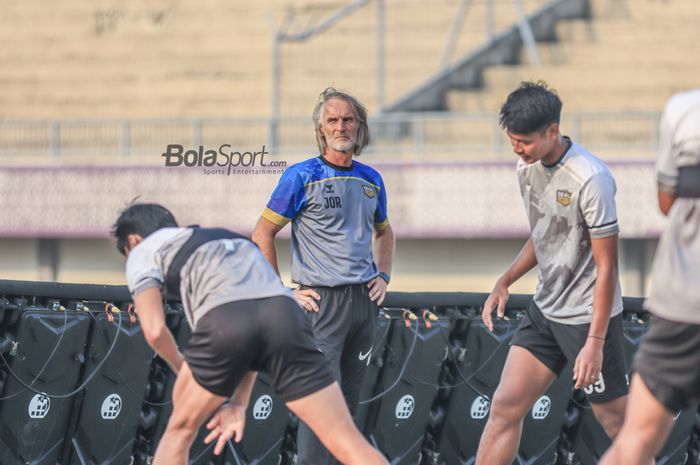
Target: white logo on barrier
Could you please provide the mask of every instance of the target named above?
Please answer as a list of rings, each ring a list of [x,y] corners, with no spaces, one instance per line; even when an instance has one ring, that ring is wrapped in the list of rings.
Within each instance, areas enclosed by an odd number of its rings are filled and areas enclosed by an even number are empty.
[[[488,415],[490,407],[490,400],[485,396],[478,396],[473,402],[471,406],[471,417],[474,419],[483,419]]]
[[[532,409],[531,415],[533,419],[537,420],[541,420],[545,419],[548,415],[550,411],[551,407],[551,400],[548,396],[544,395],[538,399]]]
[[[253,410],[253,418],[256,420],[263,420],[267,419],[270,415],[273,407],[273,402],[272,398],[268,395],[263,395],[255,402]]]
[[[405,395],[400,398],[395,408],[395,415],[397,419],[405,419],[409,418],[412,414],[414,410],[415,406],[415,400],[413,396],[409,395]]]
[[[101,415],[103,419],[108,420],[114,420],[119,414],[121,410],[122,406],[122,400],[120,396],[116,393],[112,393],[105,398],[102,404],[101,409]]]
[[[48,396],[41,394],[36,394],[31,400],[28,407],[28,413],[30,418],[35,419],[43,419],[47,415],[50,408],[50,399]]]

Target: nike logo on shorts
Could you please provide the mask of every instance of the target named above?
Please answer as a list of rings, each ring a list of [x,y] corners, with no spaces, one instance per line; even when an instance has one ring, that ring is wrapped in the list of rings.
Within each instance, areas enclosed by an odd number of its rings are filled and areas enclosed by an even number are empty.
[[[367,366],[369,366],[370,359],[369,356],[371,355],[372,349],[374,347],[370,347],[370,348],[367,352],[363,354],[361,351],[359,354],[359,360],[362,361],[367,360]]]

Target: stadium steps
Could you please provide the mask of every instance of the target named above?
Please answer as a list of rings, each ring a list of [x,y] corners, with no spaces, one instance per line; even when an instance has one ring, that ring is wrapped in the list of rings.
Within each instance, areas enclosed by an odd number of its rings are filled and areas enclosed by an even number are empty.
[[[269,16],[279,25],[289,5],[295,6],[301,14],[301,24],[314,15],[325,16],[348,2],[342,1],[327,2],[276,0],[261,2],[206,0],[201,2],[185,1],[175,4],[159,0],[145,4],[131,0],[115,4],[102,1],[67,0],[48,9],[40,0],[13,1],[0,0],[0,40],[6,45],[0,52],[0,118],[183,117],[216,116],[270,116],[272,84],[272,38]],[[377,109],[375,43],[375,11],[371,3],[309,42],[282,45],[282,74],[280,110],[283,115],[307,115],[321,89],[331,84],[357,94],[373,112]],[[429,7],[417,0],[387,3],[385,50],[385,103],[393,100],[440,69],[447,36],[460,0],[437,0]],[[477,0],[471,3],[453,58],[485,39],[485,1]],[[513,21],[515,13],[511,0],[496,1],[494,12],[494,30],[498,31]],[[527,12],[543,4],[545,0],[525,0]]]
[[[269,12],[281,12],[288,2],[277,0],[258,2],[207,0],[200,2],[180,2],[174,7],[171,2],[155,1],[145,4],[133,1],[114,3],[67,0],[49,9],[40,1],[15,2],[0,0],[0,39],[6,45],[0,53],[0,118],[65,118],[251,116],[268,116],[269,105],[272,33],[268,23]],[[99,15],[123,17],[115,28],[98,33]],[[149,15],[171,11],[171,17],[158,26]]]
[[[538,44],[543,65],[538,67],[527,64],[527,56],[522,56],[523,65],[495,66],[484,70],[484,89],[448,92],[448,108],[455,111],[497,111],[508,93],[522,81],[543,79],[558,91],[564,102],[566,111],[659,111],[671,93],[700,85],[700,62],[688,58],[697,54],[691,49],[700,37],[697,24],[700,20],[700,7],[695,0],[673,0],[666,2],[648,0],[628,3],[627,9],[611,11],[611,0],[593,0],[594,17],[592,21],[562,21],[557,26],[558,42],[551,44]]]

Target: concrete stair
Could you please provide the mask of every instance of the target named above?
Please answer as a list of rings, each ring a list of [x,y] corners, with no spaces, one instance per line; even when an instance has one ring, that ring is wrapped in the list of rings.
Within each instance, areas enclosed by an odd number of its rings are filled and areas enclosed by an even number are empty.
[[[671,94],[680,90],[700,86],[700,60],[693,59],[699,55],[694,46],[700,39],[700,4],[695,0],[671,0],[666,2],[651,0],[627,2],[625,9],[613,0],[592,0],[594,16],[592,21],[564,21],[557,25],[557,35],[560,41],[552,44],[538,44],[543,66],[528,65],[526,54],[522,57],[523,66],[494,66],[484,72],[484,88],[465,91],[453,91],[448,94],[448,107],[455,111],[497,111],[508,93],[522,81],[543,79],[556,89],[562,98],[565,112],[622,111],[659,111]]]
[[[300,14],[299,24],[309,24],[312,18],[324,18],[348,2],[344,1],[272,0],[261,2],[211,0],[171,2],[159,0],[146,3],[129,0],[117,3],[106,1],[66,0],[50,7],[38,0],[0,0],[0,41],[5,45],[0,51],[0,118],[123,118],[235,116],[268,117],[272,109],[272,32],[270,20],[280,25],[290,5]],[[283,43],[281,47],[282,78],[279,110],[282,115],[308,115],[320,91],[329,84],[354,92],[375,112],[378,105],[376,46],[376,10],[372,2],[318,36],[304,43]],[[385,76],[384,102],[389,103],[440,69],[448,34],[460,0],[436,0],[429,5],[419,0],[386,1]],[[472,1],[452,59],[485,39],[486,0]],[[510,0],[497,0],[494,5],[494,31],[504,28],[514,20],[515,10]],[[526,11],[533,11],[547,0],[524,0]]]

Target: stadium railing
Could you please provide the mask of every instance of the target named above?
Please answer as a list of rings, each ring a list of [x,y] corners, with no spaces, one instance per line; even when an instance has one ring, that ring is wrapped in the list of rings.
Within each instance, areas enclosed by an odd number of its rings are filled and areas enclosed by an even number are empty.
[[[272,146],[268,137],[271,123],[267,118],[138,119],[0,120],[0,156],[5,160],[25,155],[69,158],[73,156],[108,157],[123,158],[132,162],[144,161],[143,157],[163,153],[169,144],[180,144],[187,150],[201,146],[216,150],[228,143],[227,151],[260,150],[263,145],[268,153],[284,155],[315,152],[313,129],[309,117],[286,117],[275,120],[278,145]],[[492,113],[419,112],[381,114],[370,119],[372,142],[366,152],[381,155],[398,155],[418,159],[443,155],[455,158],[497,159],[509,157],[511,153],[509,141],[498,124],[498,114]],[[562,131],[595,153],[640,159],[651,158],[658,145],[659,112],[627,112],[568,113],[562,116]]]

